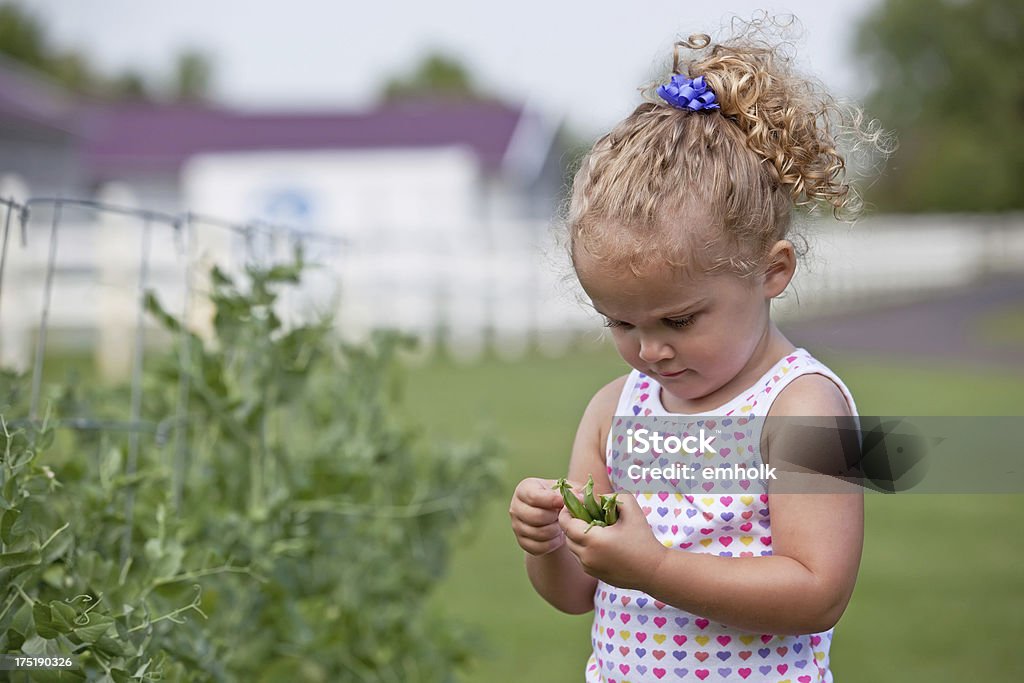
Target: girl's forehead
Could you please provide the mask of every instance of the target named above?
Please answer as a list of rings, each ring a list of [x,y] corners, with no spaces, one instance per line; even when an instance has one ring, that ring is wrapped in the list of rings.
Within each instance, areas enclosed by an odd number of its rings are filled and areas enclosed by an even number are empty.
[[[681,289],[698,288],[707,284],[710,278],[699,269],[682,265],[674,265],[661,259],[654,259],[638,267],[622,263],[613,263],[597,258],[583,250],[579,250],[574,259],[577,275],[584,286],[621,291],[633,291],[649,293],[660,292],[677,292]]]
[[[640,312],[657,312],[711,296],[723,286],[718,277],[695,275],[665,266],[647,268],[639,274],[626,270],[602,268],[592,264],[578,268],[578,275],[582,286],[597,307],[626,308]]]

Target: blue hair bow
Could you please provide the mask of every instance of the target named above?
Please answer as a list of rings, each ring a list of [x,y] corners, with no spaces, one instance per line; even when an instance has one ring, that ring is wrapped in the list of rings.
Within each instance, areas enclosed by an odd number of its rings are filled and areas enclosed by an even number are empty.
[[[657,90],[658,95],[673,107],[695,111],[720,108],[715,94],[707,85],[705,77],[701,76],[692,80],[681,74],[672,75],[669,83],[661,85]]]

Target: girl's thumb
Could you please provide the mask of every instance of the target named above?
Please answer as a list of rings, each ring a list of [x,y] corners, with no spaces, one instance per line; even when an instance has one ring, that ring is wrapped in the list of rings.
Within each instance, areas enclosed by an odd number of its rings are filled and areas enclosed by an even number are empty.
[[[645,516],[636,498],[635,494],[627,493],[623,495],[621,494],[617,501],[621,507],[620,513],[628,509],[628,514],[638,514],[641,516]]]
[[[560,491],[556,487],[558,480],[548,480],[545,487],[547,490],[547,499],[550,509],[558,509],[564,504],[564,500]]]

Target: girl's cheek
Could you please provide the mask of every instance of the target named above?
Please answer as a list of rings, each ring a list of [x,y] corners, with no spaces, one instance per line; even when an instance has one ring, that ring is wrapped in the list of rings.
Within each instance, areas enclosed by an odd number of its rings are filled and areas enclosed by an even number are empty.
[[[634,344],[627,338],[621,335],[616,335],[615,340],[616,347],[622,357],[629,359],[635,359],[639,352],[638,345]]]

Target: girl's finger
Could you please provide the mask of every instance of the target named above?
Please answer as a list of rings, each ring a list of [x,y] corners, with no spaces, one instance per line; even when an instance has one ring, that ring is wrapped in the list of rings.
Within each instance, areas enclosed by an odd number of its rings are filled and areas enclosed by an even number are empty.
[[[575,541],[567,534],[565,536],[565,545],[571,552],[578,562],[582,564],[579,559],[579,557],[583,550],[583,547],[579,543]]]
[[[544,555],[555,550],[564,543],[563,539],[559,538],[541,542],[522,539],[518,539],[521,547],[527,552],[533,555],[538,556]]]
[[[544,509],[520,505],[515,505],[510,511],[511,516],[515,519],[530,526],[539,527],[548,525],[557,522],[558,516],[558,512],[548,509]]]
[[[564,530],[566,530],[568,524],[573,518],[566,507],[559,512],[557,520],[560,526]]]
[[[563,499],[559,491],[554,488],[555,480],[537,479],[534,486],[526,487],[522,493],[523,501],[532,507],[553,510],[557,510],[563,506]]]
[[[578,543],[583,541],[585,537],[583,535],[588,525],[583,521],[572,517],[565,508],[560,512],[558,521],[567,538],[571,538]]]
[[[515,533],[521,538],[527,539],[539,542],[545,542],[559,537],[563,532],[559,524],[556,522],[545,526],[539,527],[520,525],[514,528]]]
[[[617,499],[620,515],[624,514],[631,517],[635,515],[645,516],[634,494],[624,494]]]

